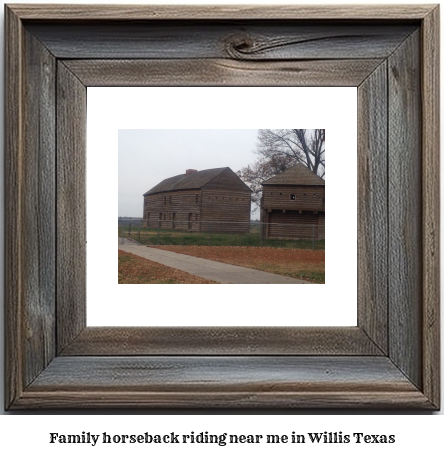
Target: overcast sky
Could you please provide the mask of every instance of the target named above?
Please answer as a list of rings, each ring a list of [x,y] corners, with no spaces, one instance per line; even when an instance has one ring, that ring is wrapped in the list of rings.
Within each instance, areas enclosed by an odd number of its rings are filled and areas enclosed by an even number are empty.
[[[213,168],[230,167],[235,173],[241,168],[255,162],[256,156],[253,152],[257,141],[258,130],[211,130],[173,130],[164,129],[160,130],[119,130],[119,141],[118,184],[119,206],[118,210],[119,216],[142,217],[143,213],[143,194],[164,179],[185,173],[186,169],[194,169],[201,170]]]

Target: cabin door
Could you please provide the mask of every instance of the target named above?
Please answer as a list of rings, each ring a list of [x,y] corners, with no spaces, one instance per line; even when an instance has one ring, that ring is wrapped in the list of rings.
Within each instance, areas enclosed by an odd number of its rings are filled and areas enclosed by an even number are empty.
[[[175,229],[176,225],[176,213],[173,213],[172,216],[172,228]]]
[[[191,231],[192,229],[192,213],[189,213],[188,218],[188,230]]]

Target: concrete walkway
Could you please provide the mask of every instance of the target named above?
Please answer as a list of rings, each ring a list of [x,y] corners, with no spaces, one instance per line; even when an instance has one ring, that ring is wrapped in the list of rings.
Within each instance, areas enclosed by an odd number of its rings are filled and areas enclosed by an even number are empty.
[[[308,284],[309,282],[238,266],[223,263],[155,248],[150,248],[145,246],[129,243],[119,244],[119,249],[161,264],[187,272],[193,275],[218,282],[224,284]]]

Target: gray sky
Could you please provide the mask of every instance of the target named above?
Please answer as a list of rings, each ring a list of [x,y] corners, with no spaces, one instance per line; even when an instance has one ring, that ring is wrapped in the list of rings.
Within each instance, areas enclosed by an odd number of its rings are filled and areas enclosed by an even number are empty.
[[[233,130],[212,129],[200,130],[163,130],[119,130],[118,194],[119,202],[118,212],[119,216],[142,217],[143,209],[143,194],[165,178],[185,173],[185,169],[194,169],[201,170],[213,168],[230,167],[235,173],[241,168],[254,162],[256,158],[253,152],[256,145],[258,130],[245,130],[241,129]]]

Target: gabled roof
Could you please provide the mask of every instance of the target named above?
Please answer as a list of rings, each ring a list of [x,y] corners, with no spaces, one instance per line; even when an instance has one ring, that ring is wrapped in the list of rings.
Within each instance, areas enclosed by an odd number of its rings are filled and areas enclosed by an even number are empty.
[[[300,163],[284,172],[267,180],[261,183],[264,185],[306,185],[325,186],[325,181],[310,170],[304,165]]]
[[[225,170],[231,169],[227,167],[222,168],[208,169],[207,170],[197,171],[190,174],[183,174],[168,178],[162,181],[154,187],[146,192],[143,196],[150,194],[173,191],[191,189],[199,189]]]

